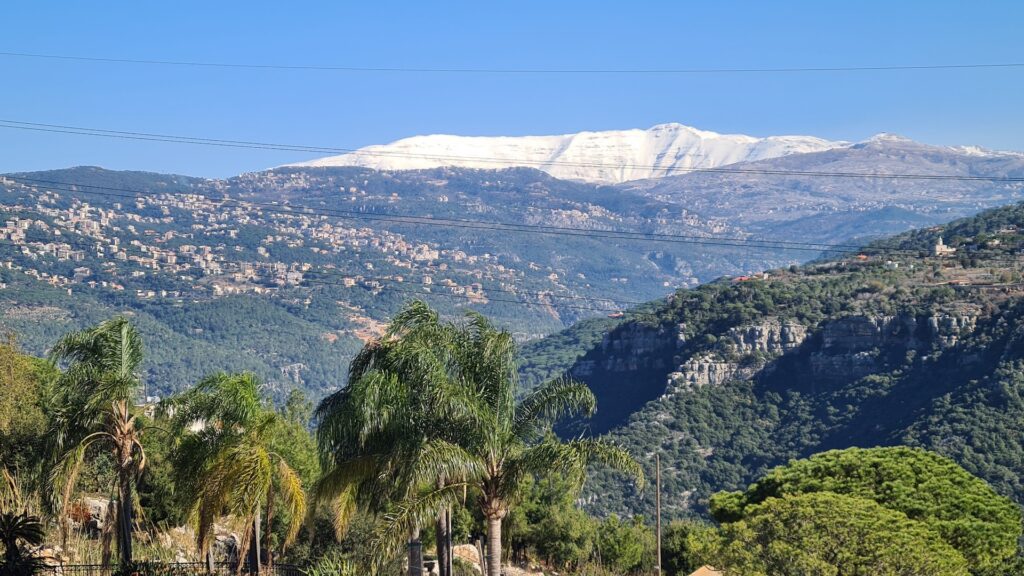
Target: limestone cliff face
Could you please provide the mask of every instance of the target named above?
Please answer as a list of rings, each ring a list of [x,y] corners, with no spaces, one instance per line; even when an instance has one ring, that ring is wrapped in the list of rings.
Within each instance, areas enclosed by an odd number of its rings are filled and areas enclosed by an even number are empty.
[[[747,326],[731,328],[725,336],[725,341],[734,346],[737,352],[742,355],[753,353],[776,354],[781,354],[797,348],[801,345],[808,335],[808,328],[795,322],[782,322],[776,319],[770,319],[763,322]]]
[[[704,354],[692,357],[682,364],[678,366],[677,370],[669,374],[667,392],[671,394],[680,388],[686,389],[711,385],[719,385],[731,379],[749,377],[753,375],[748,369],[742,369],[734,362],[725,361],[713,354]]]
[[[809,327],[793,322],[774,319],[732,328],[719,337],[713,348],[679,359],[676,369],[668,374],[666,394],[673,394],[683,389],[722,384],[729,380],[754,378],[761,372],[775,370],[774,360],[786,354],[798,354],[804,358],[803,366],[810,371],[811,377],[826,381],[861,377],[880,369],[881,350],[893,350],[923,352],[955,346],[960,339],[974,330],[979,314],[973,309],[925,316],[904,315],[886,316],[849,316],[826,322],[816,327]],[[686,339],[681,337],[676,339],[682,349],[685,345]]]
[[[664,391],[664,375],[672,369],[676,350],[677,331],[674,327],[635,322],[622,325],[605,334],[600,345],[593,348],[575,363],[569,372],[573,378],[587,383],[599,400],[598,412],[587,422],[591,431],[600,432],[620,423],[647,402],[658,398]]]
[[[764,365],[764,359],[781,355],[798,348],[808,337],[808,327],[791,321],[781,321],[775,318],[769,318],[759,323],[731,328],[721,336],[712,351],[693,355],[680,363],[676,369],[668,375],[668,393],[673,393],[679,388],[689,388],[721,384],[731,379],[753,377]],[[738,362],[737,358],[749,358],[743,362]],[[680,342],[685,342],[685,338],[680,338]]]
[[[623,373],[654,369],[665,370],[669,368],[669,364],[660,352],[671,345],[672,334],[667,329],[634,323],[626,325],[621,329],[606,333],[599,348],[600,354],[590,354],[576,363],[571,372],[574,377],[583,378],[591,376],[598,372]]]
[[[733,380],[787,379],[822,384],[834,384],[889,370],[894,359],[902,359],[909,353],[926,354],[953,346],[974,329],[981,310],[969,309],[952,309],[929,315],[900,314],[892,315],[853,315],[827,320],[819,324],[807,325],[788,319],[769,317],[714,333],[691,329],[686,323],[651,325],[640,322],[626,323],[605,334],[601,343],[577,361],[570,371],[571,376],[588,384],[599,399],[599,411],[591,422],[592,430],[601,431],[622,422],[648,401],[707,386],[718,386]]]

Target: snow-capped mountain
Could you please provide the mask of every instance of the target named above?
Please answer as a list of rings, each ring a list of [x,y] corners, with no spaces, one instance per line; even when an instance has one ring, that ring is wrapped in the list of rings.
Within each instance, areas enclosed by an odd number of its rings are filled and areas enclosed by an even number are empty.
[[[613,183],[681,174],[695,168],[711,168],[739,162],[770,159],[793,154],[823,151],[848,144],[807,136],[774,136],[762,138],[705,131],[672,122],[646,129],[588,132],[564,135],[509,137],[474,137],[447,135],[431,135],[406,138],[389,144],[368,146],[352,153],[328,157],[292,165],[313,167],[358,166],[384,170],[426,169],[447,166],[489,169],[522,166],[537,168],[558,178],[603,183]]]

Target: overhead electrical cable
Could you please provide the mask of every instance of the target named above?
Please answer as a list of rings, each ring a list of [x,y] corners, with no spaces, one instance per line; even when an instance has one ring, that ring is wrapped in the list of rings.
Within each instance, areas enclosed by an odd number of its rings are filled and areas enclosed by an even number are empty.
[[[219,198],[207,197],[212,201],[292,216],[303,215],[331,217],[340,219],[385,221],[398,224],[421,225],[530,234],[560,235],[593,238],[706,245],[724,247],[757,248],[785,251],[793,250],[820,253],[848,253],[873,249],[856,245],[767,240],[751,238],[704,236],[591,229],[547,225],[510,223],[491,221],[394,214],[325,208],[296,204],[281,204],[238,199],[229,197]],[[174,194],[166,191],[150,191],[35,178],[9,174],[2,177],[18,182],[41,186],[62,192],[132,200],[142,199],[153,194]]]
[[[636,169],[678,174],[704,173],[715,174],[759,175],[791,177],[852,178],[895,180],[952,181],[1008,183],[1024,183],[1024,177],[944,174],[784,170],[728,167],[676,167],[636,164],[611,164],[596,162],[573,162],[569,161],[481,157],[409,153],[381,150],[312,146],[181,136],[153,133],[112,130],[0,119],[0,128],[57,133],[108,138],[235,148],[378,157],[393,157],[442,161],[492,163],[499,166],[604,168],[615,169]]]
[[[366,73],[461,74],[564,75],[660,75],[800,73],[918,71],[1022,68],[1024,63],[1006,62],[832,66],[725,67],[635,68],[591,68],[577,67],[555,68],[511,67],[398,66],[375,66],[255,63],[116,57],[106,57],[9,51],[1,51],[0,56],[12,58],[110,64],[150,65],[156,66],[262,70],[347,72]]]
[[[490,231],[529,234],[560,235],[629,241],[691,244],[725,248],[812,252],[823,255],[864,255],[918,258],[928,257],[927,250],[893,248],[881,246],[801,242],[748,238],[665,234],[593,229],[461,219],[454,219],[330,209],[309,206],[260,202],[225,197],[207,199],[245,209],[252,209],[292,216],[302,215],[351,220],[377,220],[409,225],[422,225]],[[154,194],[176,194],[168,191],[144,191],[87,184],[37,179],[8,174],[0,176],[10,180],[30,182],[58,192],[133,200],[143,199]],[[1020,257],[1009,256],[998,259],[1017,263],[1021,262]]]
[[[550,307],[560,309],[586,310],[598,312],[620,312],[625,307],[634,307],[648,304],[651,302],[551,293],[545,291],[513,290],[505,288],[481,287],[483,293],[479,295],[460,294],[449,291],[433,292],[433,286],[404,282],[396,278],[362,276],[355,273],[349,274],[337,272],[333,273],[318,270],[312,273],[320,277],[302,279],[303,284],[349,288],[355,288],[344,283],[343,278],[357,276],[362,284],[358,288],[373,290],[377,289],[419,294],[424,297],[434,296],[464,299],[483,304],[491,302],[511,303],[539,307]],[[487,293],[495,293],[537,297],[539,301],[531,301],[523,299],[495,298]],[[543,302],[542,298],[555,298],[564,300],[588,302],[594,305]],[[233,265],[252,264],[253,261],[231,260],[216,261],[221,265]],[[22,246],[9,240],[0,239],[0,244],[15,247]],[[367,286],[365,282],[375,282],[378,286]],[[339,280],[329,280],[337,276]],[[421,287],[416,291],[415,286]]]

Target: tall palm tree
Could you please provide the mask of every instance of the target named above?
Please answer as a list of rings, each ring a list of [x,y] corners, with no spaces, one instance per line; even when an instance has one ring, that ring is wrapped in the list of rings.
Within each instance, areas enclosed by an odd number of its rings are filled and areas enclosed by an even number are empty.
[[[459,336],[453,348],[458,369],[457,379],[469,392],[462,395],[463,409],[444,423],[457,438],[462,451],[474,460],[479,474],[470,479],[479,494],[479,505],[487,523],[487,576],[500,576],[502,521],[519,499],[527,477],[557,471],[564,472],[577,489],[582,486],[588,465],[599,462],[629,473],[642,485],[644,478],[639,464],[623,449],[605,440],[578,438],[564,443],[551,434],[551,425],[560,418],[574,414],[589,415],[594,411],[596,402],[592,392],[583,384],[564,379],[548,382],[517,402],[517,347],[510,333],[496,328],[482,315],[470,313],[468,325],[459,330]],[[393,521],[401,523],[413,522],[436,509],[439,503],[453,500],[452,490],[441,489],[407,503]]]
[[[242,538],[240,556],[244,558],[251,545],[255,545],[259,563],[259,529],[261,508],[266,505],[268,522],[278,496],[288,511],[288,525],[284,546],[290,544],[298,533],[306,512],[306,499],[300,478],[283,457],[273,449],[273,433],[281,417],[266,404],[259,391],[260,385],[255,375],[218,373],[203,380],[196,387],[168,403],[173,408],[172,429],[176,439],[174,455],[176,482],[196,524],[197,547],[201,553],[209,552],[215,520],[227,513],[243,519],[247,527]],[[275,485],[280,494],[274,494]]]
[[[49,436],[51,455],[51,465],[46,479],[48,504],[63,517],[76,483],[87,450],[94,445],[105,447],[112,454],[115,470],[117,495],[116,508],[116,536],[121,566],[128,566],[132,561],[132,537],[134,488],[147,460],[140,438],[142,431],[131,408],[140,388],[139,366],[143,358],[142,342],[136,330],[126,318],[118,317],[88,329],[66,335],[51,350],[51,359],[67,366],[58,378],[52,400]]]
[[[392,503],[411,500],[421,491],[449,485],[477,474],[474,460],[459,447],[447,423],[460,414],[466,404],[465,389],[452,375],[454,346],[458,333],[451,324],[440,322],[436,313],[420,301],[414,301],[404,308],[392,321],[381,338],[368,343],[350,364],[349,386],[323,400],[316,411],[319,419],[318,437],[323,474],[317,488],[318,499],[334,502],[336,518],[342,521],[357,505],[376,512],[388,511]],[[406,524],[410,575],[419,575],[422,566],[419,533],[426,520]],[[441,503],[434,511],[435,519],[439,518],[444,507]]]

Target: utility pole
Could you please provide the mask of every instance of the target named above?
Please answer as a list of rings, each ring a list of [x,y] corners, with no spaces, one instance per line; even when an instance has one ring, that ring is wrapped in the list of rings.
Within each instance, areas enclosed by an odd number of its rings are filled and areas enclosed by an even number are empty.
[[[661,514],[661,478],[660,455],[656,453],[656,534],[657,574],[661,576],[662,572],[662,558],[661,547],[662,543]]]

